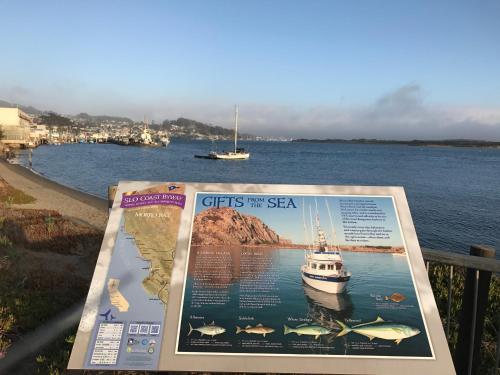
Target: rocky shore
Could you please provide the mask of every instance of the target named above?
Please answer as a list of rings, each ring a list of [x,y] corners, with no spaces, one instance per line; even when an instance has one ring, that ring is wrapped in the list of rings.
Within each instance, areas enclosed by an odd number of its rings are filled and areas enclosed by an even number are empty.
[[[283,246],[290,245],[292,242],[281,237],[257,217],[250,215],[243,214],[232,208],[224,207],[219,208],[211,208],[197,214],[194,220],[192,235],[192,245],[199,246],[228,245],[233,246],[237,245],[254,246],[262,245]]]

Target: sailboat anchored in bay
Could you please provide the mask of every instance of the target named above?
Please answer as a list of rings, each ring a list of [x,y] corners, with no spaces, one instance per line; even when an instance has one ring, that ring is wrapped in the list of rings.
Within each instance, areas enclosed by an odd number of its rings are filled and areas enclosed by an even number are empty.
[[[219,160],[244,160],[249,159],[250,153],[243,148],[238,148],[237,144],[238,132],[238,120],[239,110],[237,104],[235,107],[235,121],[234,144],[234,151],[225,151],[221,152],[215,151],[211,151],[207,156],[203,155],[195,155],[196,158],[201,158]]]

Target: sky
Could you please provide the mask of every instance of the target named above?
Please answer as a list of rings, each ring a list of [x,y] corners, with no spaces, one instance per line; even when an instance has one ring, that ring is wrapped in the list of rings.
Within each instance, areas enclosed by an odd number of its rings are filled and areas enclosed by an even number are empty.
[[[183,1],[0,1],[0,23],[3,37],[0,52],[0,99],[66,114],[86,113],[126,116],[139,120],[145,116],[158,122],[180,116],[232,128],[234,104],[239,104],[241,132],[263,135],[316,138],[360,138],[411,139],[468,138],[500,141],[500,4],[496,1],[316,1],[241,0]]]

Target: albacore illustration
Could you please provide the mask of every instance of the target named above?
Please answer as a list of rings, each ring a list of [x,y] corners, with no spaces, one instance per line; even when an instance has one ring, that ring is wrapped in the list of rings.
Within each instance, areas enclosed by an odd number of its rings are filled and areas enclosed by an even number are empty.
[[[332,333],[332,330],[326,328],[318,325],[302,324],[294,328],[289,327],[286,325],[284,325],[284,336],[291,333],[295,333],[299,336],[303,335],[307,335],[314,336],[316,340],[322,335],[327,335]]]
[[[205,324],[202,326],[197,328],[193,328],[189,322],[189,332],[187,336],[189,336],[193,331],[197,331],[201,333],[201,336],[206,335],[213,336],[221,334],[225,332],[225,328],[215,325],[215,321],[212,321],[209,325],[205,325]]]
[[[377,317],[376,321],[361,324],[351,327],[350,327],[338,320],[337,321],[342,330],[337,336],[338,337],[344,336],[350,332],[354,332],[368,337],[370,341],[374,338],[377,338],[387,340],[394,340],[397,345],[403,340],[418,335],[421,330],[406,325],[384,321],[381,317]]]
[[[236,326],[236,334],[243,332],[250,334],[262,334],[264,338],[267,334],[273,333],[275,330],[272,328],[263,326],[263,325],[259,323],[254,327],[253,327],[249,325],[244,328],[242,328],[238,326]]]

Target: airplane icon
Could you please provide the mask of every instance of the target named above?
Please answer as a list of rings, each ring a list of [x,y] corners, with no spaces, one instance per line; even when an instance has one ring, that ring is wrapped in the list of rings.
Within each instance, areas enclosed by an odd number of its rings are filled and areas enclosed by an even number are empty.
[[[174,185],[172,185],[168,187],[169,191],[174,190],[180,188]]]
[[[108,309],[105,313],[101,314],[98,315],[104,317],[106,321],[111,320],[113,320],[117,318],[111,314],[111,309]]]

